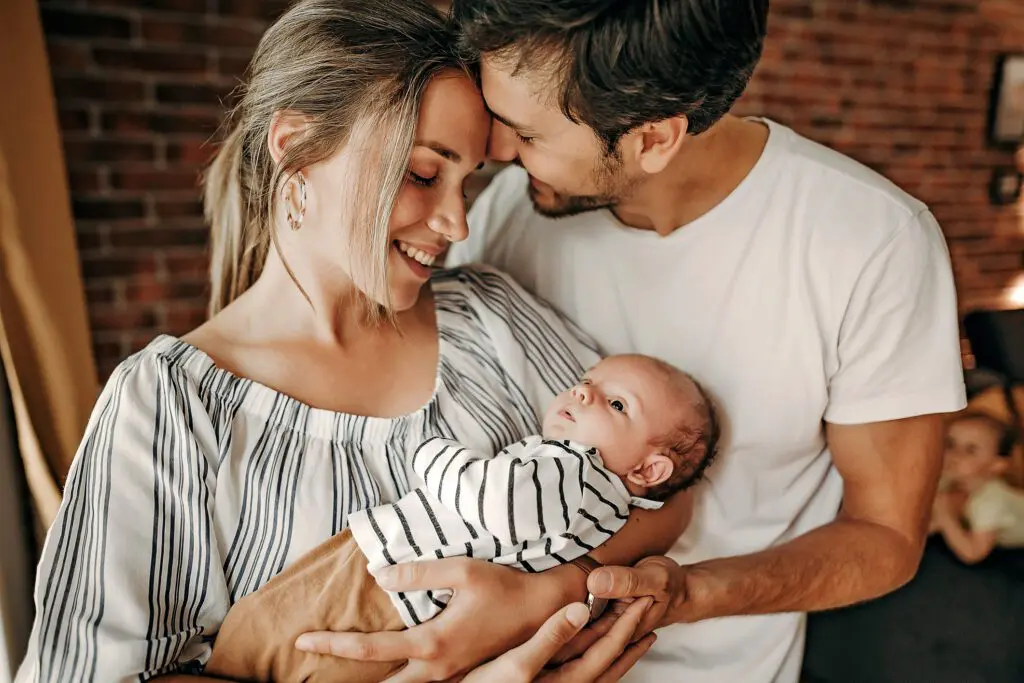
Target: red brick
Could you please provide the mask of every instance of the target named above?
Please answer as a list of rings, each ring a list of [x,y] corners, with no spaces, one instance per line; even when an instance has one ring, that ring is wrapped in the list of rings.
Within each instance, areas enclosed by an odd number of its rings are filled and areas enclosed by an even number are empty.
[[[156,99],[160,102],[179,104],[191,104],[210,105],[221,111],[231,105],[230,93],[235,86],[231,83],[226,83],[222,85],[212,85],[204,83],[170,83],[156,85]]]
[[[64,150],[67,160],[71,162],[89,162],[94,163],[112,161],[151,161],[155,159],[155,147],[150,141],[143,141],[99,140],[95,139],[77,140],[64,138]]]
[[[169,163],[183,163],[204,165],[211,159],[217,148],[216,146],[203,140],[169,141],[166,148],[166,158]]]
[[[193,217],[200,218],[203,214],[203,210],[202,203],[198,198],[185,200],[162,200],[155,203],[155,211],[157,216],[162,219],[172,219]]]
[[[202,14],[207,10],[208,0],[146,0],[144,6],[145,10],[152,10],[182,13],[193,13]],[[88,0],[89,5],[100,7],[121,7],[133,9],[138,9],[140,4],[139,0]]]
[[[139,199],[98,199],[94,198],[82,199],[76,198],[73,202],[73,210],[76,219],[91,220],[113,220],[131,218],[140,218],[146,213],[143,204]]]
[[[85,131],[89,129],[91,124],[91,118],[88,110],[80,108],[61,108],[58,113],[59,124],[62,131],[68,132]]]
[[[246,72],[250,59],[248,56],[242,57],[222,54],[218,58],[218,70],[220,74],[227,76],[240,76]]]
[[[91,168],[80,168],[68,170],[68,178],[69,188],[72,193],[79,195],[91,193],[100,189],[101,185],[99,169]]]
[[[215,132],[221,121],[220,113],[213,112],[174,111],[107,111],[102,114],[102,129],[121,134],[145,135],[160,134],[193,133],[209,136]]]
[[[122,16],[101,13],[94,10],[75,10],[60,8],[42,7],[40,13],[45,33],[49,36],[83,37],[91,40],[99,38],[112,39],[130,39],[133,33],[132,21]]]
[[[176,20],[160,18],[148,18],[143,20],[141,27],[142,38],[149,44],[185,44],[211,46],[219,49],[230,48],[239,48],[249,52],[254,49],[262,34],[259,24],[248,24],[242,25],[206,18],[199,20]]]
[[[127,256],[112,256],[102,255],[91,258],[82,258],[83,275],[87,281],[92,280],[130,276],[139,273],[155,273],[156,266],[153,255]]]
[[[112,189],[154,192],[191,190],[196,191],[199,187],[199,175],[195,170],[173,169],[153,170],[148,169],[132,171],[126,170],[113,171],[110,176],[110,182]]]
[[[127,72],[134,71],[160,73],[200,73],[207,71],[207,58],[204,53],[192,51],[186,52],[180,50],[137,48],[96,48],[94,58],[97,64],[108,69],[117,69]]]
[[[141,101],[145,95],[145,85],[142,81],[88,77],[77,74],[73,76],[59,76],[54,78],[55,95],[59,103],[65,103],[81,100],[108,102],[128,102]]]
[[[209,229],[200,223],[193,225],[184,225],[173,227],[116,227],[109,232],[109,242],[114,249],[122,249],[145,248],[154,249],[161,248],[203,246],[208,242]]]
[[[48,35],[47,50],[50,66],[53,70],[84,70],[92,64],[92,53],[88,46],[84,44],[51,39]]]

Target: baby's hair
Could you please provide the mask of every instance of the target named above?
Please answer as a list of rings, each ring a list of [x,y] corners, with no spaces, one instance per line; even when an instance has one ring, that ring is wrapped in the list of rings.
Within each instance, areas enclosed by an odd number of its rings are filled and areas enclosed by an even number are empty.
[[[647,357],[677,383],[690,382],[695,388],[699,397],[697,403],[681,402],[678,419],[671,430],[657,439],[654,444],[666,450],[673,462],[673,472],[667,480],[648,490],[647,497],[656,500],[664,500],[674,493],[691,487],[701,480],[716,456],[721,427],[715,405],[701,384],[690,375],[663,360]],[[697,420],[693,414],[694,410],[697,414]]]
[[[998,455],[1005,458],[1011,456],[1014,447],[1018,441],[1019,435],[1017,429],[1011,424],[984,412],[969,411],[960,414],[949,421],[949,425],[961,422],[977,422],[982,424],[998,435]]]

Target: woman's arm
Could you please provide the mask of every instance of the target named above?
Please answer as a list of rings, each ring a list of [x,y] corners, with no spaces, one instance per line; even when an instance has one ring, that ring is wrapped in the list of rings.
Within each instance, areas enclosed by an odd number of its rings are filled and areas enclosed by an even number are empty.
[[[60,510],[47,538],[39,566],[35,597],[37,611],[22,681],[88,680],[107,681],[139,680],[173,668],[184,658],[198,656],[192,641],[217,626],[201,619],[200,614],[212,615],[211,602],[225,596],[214,578],[221,565],[212,531],[209,486],[213,472],[197,433],[211,429],[195,389],[155,354],[145,352],[125,362],[112,376],[94,411],[68,477]]]

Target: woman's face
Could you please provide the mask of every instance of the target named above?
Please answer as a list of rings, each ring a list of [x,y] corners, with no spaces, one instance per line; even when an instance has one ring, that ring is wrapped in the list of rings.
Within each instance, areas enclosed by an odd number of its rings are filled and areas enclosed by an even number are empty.
[[[467,232],[464,184],[469,175],[480,166],[485,156],[490,123],[481,95],[472,81],[463,74],[451,71],[434,78],[424,90],[412,149],[404,182],[398,195],[389,223],[388,282],[392,306],[395,311],[407,310],[414,305],[434,263],[452,242],[465,239]],[[338,189],[352,186],[347,150],[343,149],[333,157],[304,169],[311,188],[305,222],[300,232],[306,241],[305,250],[319,275],[327,280],[352,281],[345,265],[351,247],[337,223],[351,200],[351,194]],[[369,135],[388,135],[388,130],[372,130]]]
[[[490,123],[481,95],[470,79],[460,73],[434,78],[424,91],[415,138],[405,183],[400,192],[390,221],[389,282],[393,304],[396,310],[405,310],[416,302],[420,289],[429,277],[430,269],[452,242],[464,240],[468,234],[464,186],[467,179],[482,163],[485,157]]]

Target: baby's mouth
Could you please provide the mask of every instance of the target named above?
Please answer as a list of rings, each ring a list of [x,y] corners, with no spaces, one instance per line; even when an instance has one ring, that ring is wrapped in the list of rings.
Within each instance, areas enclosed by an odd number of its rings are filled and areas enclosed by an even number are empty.
[[[559,415],[568,421],[575,423],[576,421],[572,414],[566,409],[562,409],[559,413]]]

